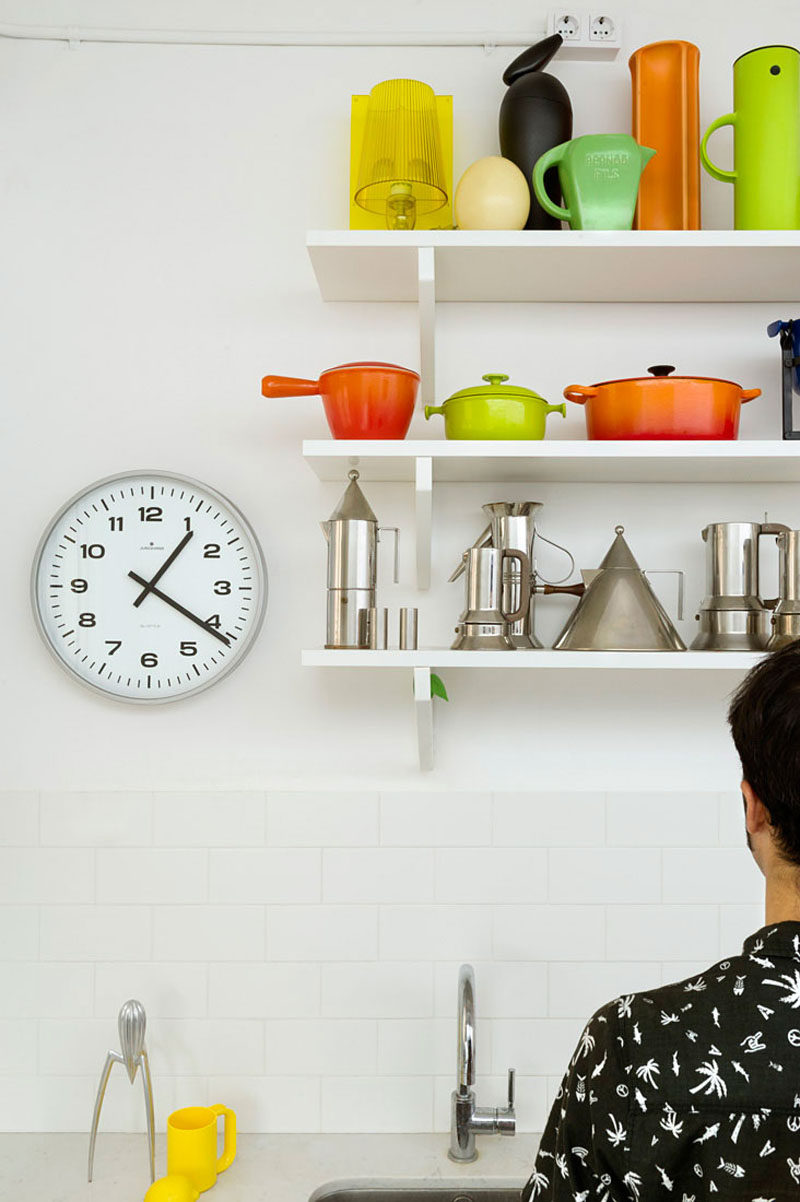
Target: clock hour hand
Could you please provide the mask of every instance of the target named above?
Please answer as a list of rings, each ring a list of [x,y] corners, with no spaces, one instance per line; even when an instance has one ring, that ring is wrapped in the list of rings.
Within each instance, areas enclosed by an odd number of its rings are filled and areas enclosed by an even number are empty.
[[[153,581],[148,582],[135,572],[129,571],[128,576],[142,586],[214,637],[227,646],[231,645],[230,639],[218,631],[213,627],[153,585]]]
[[[154,587],[184,548],[188,542],[193,537],[193,533],[190,529],[184,537],[171,553],[149,582],[141,579],[141,583],[144,587],[142,592],[133,603],[135,607],[139,607],[150,591],[155,591]]]

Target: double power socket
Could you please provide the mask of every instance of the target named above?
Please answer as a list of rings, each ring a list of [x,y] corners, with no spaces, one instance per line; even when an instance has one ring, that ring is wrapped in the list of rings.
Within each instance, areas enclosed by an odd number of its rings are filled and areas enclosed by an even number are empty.
[[[566,8],[549,11],[547,34],[560,34],[564,41],[559,57],[603,58],[612,57],[622,48],[622,29],[621,20],[617,14],[607,9],[584,10]]]

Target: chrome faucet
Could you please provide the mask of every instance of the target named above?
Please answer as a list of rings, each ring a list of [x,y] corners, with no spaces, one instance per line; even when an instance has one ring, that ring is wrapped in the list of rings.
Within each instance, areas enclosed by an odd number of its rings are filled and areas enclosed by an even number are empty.
[[[475,1105],[475,994],[474,971],[471,965],[463,964],[460,969],[458,983],[458,1006],[457,1087],[451,1094],[451,1128],[449,1158],[458,1162],[470,1162],[477,1158],[475,1135],[497,1133],[510,1136],[515,1134],[516,1126],[514,1104],[515,1070],[508,1069],[508,1103],[505,1108],[479,1107]]]

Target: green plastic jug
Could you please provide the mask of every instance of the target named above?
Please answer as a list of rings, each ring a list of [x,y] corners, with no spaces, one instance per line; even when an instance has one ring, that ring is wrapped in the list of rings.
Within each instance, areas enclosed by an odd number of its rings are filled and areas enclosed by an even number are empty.
[[[709,127],[702,140],[700,151],[704,167],[715,179],[734,184],[734,225],[736,229],[800,229],[800,51],[790,46],[768,46],[755,49],[739,57],[734,64],[734,111],[716,119]],[[707,142],[713,132],[726,124],[734,128],[734,170],[728,171],[718,168],[708,157]]]
[[[640,145],[629,134],[596,134],[582,136],[548,150],[536,162],[533,172],[533,189],[539,204],[550,215],[569,223],[572,229],[592,230],[631,230],[637,198],[641,173],[656,151]],[[552,202],[545,189],[545,173],[553,166],[558,168],[559,180],[565,203],[564,209]]]

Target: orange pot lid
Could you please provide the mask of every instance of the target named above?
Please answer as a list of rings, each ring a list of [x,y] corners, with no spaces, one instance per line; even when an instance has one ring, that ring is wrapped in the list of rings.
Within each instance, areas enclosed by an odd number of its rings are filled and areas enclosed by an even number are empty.
[[[672,374],[673,368],[659,365],[653,368],[648,369],[651,374],[646,376],[622,378],[595,383],[591,387],[598,387],[626,383],[650,383],[661,380],[701,382],[728,385],[741,391],[741,385],[735,382],[721,378],[677,375]]]
[[[321,373],[321,376],[327,375],[333,372],[347,371],[349,370],[358,371],[373,370],[390,371],[407,375],[419,380],[420,378],[418,373],[410,369],[394,364],[376,361],[360,361],[335,366]]]

